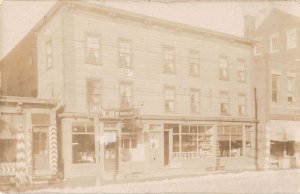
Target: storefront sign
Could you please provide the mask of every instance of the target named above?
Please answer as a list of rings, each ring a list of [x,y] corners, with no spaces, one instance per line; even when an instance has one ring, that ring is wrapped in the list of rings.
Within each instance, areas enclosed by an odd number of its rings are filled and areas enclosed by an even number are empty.
[[[121,118],[131,118],[135,116],[135,109],[123,109],[125,110],[120,110],[119,114]]]
[[[132,118],[134,117],[136,113],[135,109],[131,109],[117,110],[112,109],[110,110],[106,110],[101,107],[101,105],[90,105],[90,109],[89,112],[91,116],[96,116],[100,118],[114,119],[125,118]]]

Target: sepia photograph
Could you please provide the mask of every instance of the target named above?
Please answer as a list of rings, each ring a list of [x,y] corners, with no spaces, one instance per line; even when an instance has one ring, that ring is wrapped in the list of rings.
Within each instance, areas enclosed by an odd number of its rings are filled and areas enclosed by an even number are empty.
[[[34,193],[38,194],[75,193],[238,193],[300,193],[300,0],[249,0],[245,1],[197,0],[0,0],[0,193]]]

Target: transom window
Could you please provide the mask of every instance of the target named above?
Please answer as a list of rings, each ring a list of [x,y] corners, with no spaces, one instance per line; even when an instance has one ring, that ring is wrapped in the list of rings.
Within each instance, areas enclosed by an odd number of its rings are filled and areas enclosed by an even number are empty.
[[[199,71],[199,53],[198,51],[190,50],[189,53],[189,63],[190,75],[193,76],[198,76],[200,72]]]
[[[174,112],[175,110],[175,88],[173,87],[166,87],[165,90],[165,111],[168,112]]]
[[[229,79],[228,70],[228,58],[226,57],[220,57],[219,59],[219,63],[220,79],[223,80],[227,80]]]
[[[289,49],[296,48],[297,46],[297,29],[290,29],[292,30],[288,30],[287,33],[287,49]]]
[[[87,35],[85,39],[85,62],[91,64],[99,64],[100,62],[100,41],[98,36]]]
[[[122,40],[124,39],[120,40],[119,41],[119,66],[125,68],[131,67],[132,66],[131,53],[131,41],[127,40]]]
[[[229,115],[229,94],[226,92],[220,92],[220,105],[221,115]]]
[[[164,72],[169,73],[174,73],[175,71],[174,54],[174,48],[170,47],[164,47],[163,49],[164,65]]]
[[[243,126],[220,125],[222,126],[218,126],[217,133],[217,152],[220,157],[238,157],[243,155]]]
[[[120,108],[122,109],[131,108],[132,106],[132,84],[130,83],[120,83]]]
[[[270,37],[270,52],[274,52],[279,51],[279,33],[274,33],[276,34],[271,34]]]

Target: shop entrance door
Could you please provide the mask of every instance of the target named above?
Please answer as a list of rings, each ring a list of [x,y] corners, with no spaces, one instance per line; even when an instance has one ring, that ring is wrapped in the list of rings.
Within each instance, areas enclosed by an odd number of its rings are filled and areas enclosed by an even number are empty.
[[[111,130],[106,130],[108,131],[104,131],[105,142],[104,149],[104,170],[110,171],[114,171],[117,170],[117,165],[119,165],[115,162],[117,162],[118,148],[117,131]]]
[[[164,131],[164,164],[165,166],[169,164],[169,131]]]
[[[46,175],[50,174],[49,155],[49,128],[47,127],[34,127],[33,130],[32,138],[33,142],[33,171],[34,175]]]

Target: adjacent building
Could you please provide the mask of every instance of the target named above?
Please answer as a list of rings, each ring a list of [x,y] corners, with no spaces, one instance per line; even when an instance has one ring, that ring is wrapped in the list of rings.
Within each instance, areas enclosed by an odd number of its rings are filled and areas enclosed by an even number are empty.
[[[300,141],[300,95],[299,91],[300,61],[300,24],[300,18],[274,8],[256,29],[255,26],[255,19],[249,15],[245,17],[246,24],[245,37],[252,38],[257,42],[254,49],[255,83],[257,88],[258,108],[258,117],[259,119],[258,132],[260,167],[265,169],[274,168],[284,168],[299,167],[299,163],[300,159],[299,155],[300,149],[299,145]]]
[[[55,100],[59,105],[55,113],[57,117],[58,151],[58,170],[66,178],[90,176],[100,176],[104,178],[157,171],[172,168],[193,168],[205,171],[218,169],[231,170],[255,169],[255,128],[257,121],[255,113],[255,95],[253,81],[253,42],[247,39],[199,28],[106,7],[101,5],[77,2],[58,2],[25,38],[22,42],[26,42],[32,36],[32,50],[17,65],[19,69],[31,64],[34,70],[33,81],[30,85],[33,97]],[[17,46],[1,63],[3,76],[6,64],[16,55],[23,52]],[[50,170],[50,165],[47,161],[50,156],[48,147],[43,147],[45,164]],[[9,83],[3,86],[3,95],[15,95],[9,87]],[[36,175],[50,173],[40,169]],[[19,84],[13,90],[22,91],[16,88],[23,86]],[[17,95],[28,95],[28,91],[24,90],[24,94]],[[30,75],[20,73],[26,77]]]

